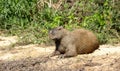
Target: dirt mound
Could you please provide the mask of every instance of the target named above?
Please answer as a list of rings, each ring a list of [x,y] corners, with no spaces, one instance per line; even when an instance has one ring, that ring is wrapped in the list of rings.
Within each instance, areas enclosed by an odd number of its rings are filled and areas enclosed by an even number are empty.
[[[0,49],[4,49],[12,47],[18,40],[18,37],[17,36],[13,36],[7,37],[0,36]]]

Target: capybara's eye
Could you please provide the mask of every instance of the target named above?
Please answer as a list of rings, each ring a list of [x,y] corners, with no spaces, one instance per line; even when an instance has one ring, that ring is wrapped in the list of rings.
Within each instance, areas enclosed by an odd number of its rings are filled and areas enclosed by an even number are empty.
[[[61,26],[56,29],[60,30],[64,28],[63,27]]]
[[[61,28],[57,29],[60,30],[61,30]]]

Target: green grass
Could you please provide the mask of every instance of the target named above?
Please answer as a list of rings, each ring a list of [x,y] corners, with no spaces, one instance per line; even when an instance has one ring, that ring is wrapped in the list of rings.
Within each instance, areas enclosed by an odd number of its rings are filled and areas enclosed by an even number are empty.
[[[52,28],[56,27],[57,26],[65,26],[66,29],[71,30],[75,28],[85,28],[90,30],[94,32],[98,37],[100,41],[100,43],[106,43],[119,42],[120,37],[120,7],[119,9],[120,3],[119,5],[120,1],[118,0],[104,0],[104,2],[100,0],[101,1],[95,0],[79,0],[72,3],[71,4],[63,1],[58,9],[56,9],[53,7],[55,4],[59,5],[58,0],[57,0],[54,2],[56,3],[52,2],[51,7],[46,3],[44,1],[36,0],[0,0],[0,5],[1,3],[0,10],[0,30],[8,31],[7,32],[7,34],[10,35],[16,35],[20,37],[19,43],[22,44],[37,43],[41,44],[42,43],[49,43],[48,35],[48,31]],[[48,0],[44,0],[46,1]]]

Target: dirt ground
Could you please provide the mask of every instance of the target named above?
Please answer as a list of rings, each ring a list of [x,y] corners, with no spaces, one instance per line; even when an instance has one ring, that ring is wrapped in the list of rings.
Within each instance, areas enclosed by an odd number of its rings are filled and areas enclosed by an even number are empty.
[[[18,39],[16,36],[8,37],[4,37],[0,36],[0,71],[120,71],[120,44],[112,45],[101,45],[99,49],[98,49],[94,52],[90,54],[85,54],[79,55],[75,57],[67,58],[58,58],[58,56],[50,57],[46,57],[54,51],[54,46],[41,46],[36,44],[32,44],[21,46],[14,46],[16,43]]]

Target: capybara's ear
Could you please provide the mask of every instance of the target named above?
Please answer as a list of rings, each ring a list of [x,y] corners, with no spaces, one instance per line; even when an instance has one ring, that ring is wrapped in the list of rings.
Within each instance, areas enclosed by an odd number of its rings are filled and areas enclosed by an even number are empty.
[[[63,26],[59,26],[58,29],[59,30],[63,29]]]

